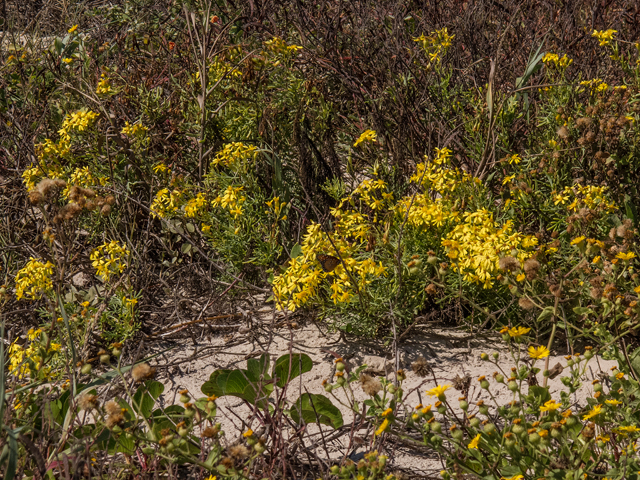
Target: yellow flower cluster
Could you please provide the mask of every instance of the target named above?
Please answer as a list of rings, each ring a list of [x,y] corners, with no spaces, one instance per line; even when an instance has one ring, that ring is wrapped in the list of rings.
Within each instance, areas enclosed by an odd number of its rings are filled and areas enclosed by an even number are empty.
[[[198,212],[204,207],[206,206],[207,202],[206,197],[204,193],[198,193],[196,197],[189,200],[185,205],[185,213],[187,217],[195,217]]]
[[[462,216],[462,223],[458,224],[441,242],[447,251],[447,255],[453,262],[453,269],[461,274],[465,280],[474,283],[481,283],[484,288],[492,288],[494,276],[499,270],[499,264],[500,254],[516,251],[515,256],[522,262],[531,256],[529,249],[537,244],[537,239],[532,236],[526,236],[514,231],[511,220],[500,226],[494,221],[492,213],[485,209],[474,212],[465,212]]]
[[[31,166],[22,173],[22,180],[27,190],[30,191],[34,189],[39,180],[43,178],[57,179],[63,177],[62,169],[58,166],[48,168],[42,162],[40,166]]]
[[[41,161],[47,159],[57,160],[58,158],[67,156],[70,152],[71,144],[71,134],[73,131],[82,132],[89,128],[99,114],[91,111],[81,110],[66,116],[63,122],[62,127],[58,132],[60,138],[56,143],[49,139],[45,139],[43,143],[36,145],[36,151],[38,156]]]
[[[465,183],[480,181],[473,178],[468,174],[450,166],[451,150],[446,148],[440,149],[436,148],[436,157],[432,160],[425,156],[425,162],[417,164],[416,173],[411,177],[411,181],[418,182],[422,177],[422,187],[428,190],[434,190],[441,195],[449,195],[455,191],[458,187]]]
[[[365,142],[375,142],[377,138],[377,135],[375,131],[368,129],[363,132],[359,137],[354,144],[354,147],[358,147],[361,144]]]
[[[142,137],[148,132],[148,128],[139,123],[131,124],[127,121],[121,132],[121,133],[130,137]]]
[[[561,69],[565,69],[573,63],[573,60],[568,58],[565,53],[561,58],[558,54],[551,53],[547,53],[542,57],[542,62],[548,65],[552,64]]]
[[[102,95],[109,95],[113,93],[114,93],[112,88],[110,79],[105,76],[104,72],[101,76],[101,78],[98,82],[96,90],[96,93]]]
[[[374,211],[381,211],[387,204],[393,200],[393,195],[388,190],[387,184],[382,179],[368,179],[361,182],[347,198],[341,201],[339,208],[342,208],[347,202],[353,204],[355,199],[358,198]]]
[[[212,166],[217,166],[221,164],[227,166],[232,166],[243,165],[246,160],[254,160],[258,151],[257,147],[250,145],[246,145],[240,142],[227,143],[222,150],[218,153],[211,163]]]
[[[242,205],[247,197],[238,195],[245,188],[241,186],[239,187],[228,186],[223,195],[215,198],[212,202],[212,206],[226,208],[233,217],[237,218],[243,214]]]
[[[90,111],[79,110],[67,117],[63,122],[62,129],[58,133],[62,136],[69,133],[70,131],[74,130],[78,132],[82,132],[89,128],[93,122],[100,114]]]
[[[436,31],[427,36],[423,34],[419,37],[412,39],[420,44],[429,57],[429,63],[439,63],[446,53],[456,35],[448,35],[447,27]]]
[[[566,206],[568,211],[576,212],[585,207],[590,209],[608,213],[614,211],[617,207],[614,202],[607,200],[606,193],[609,187],[600,187],[589,185],[584,185],[577,184],[571,187],[565,187],[563,191],[554,195],[554,205],[570,203]]]
[[[415,198],[408,216],[408,223],[418,227],[441,227],[447,223],[458,219],[459,214],[448,206],[444,204],[441,198],[432,201],[428,195],[422,194],[418,194]],[[398,213],[404,217],[411,201],[411,197],[405,197],[398,203]]]
[[[98,185],[105,186],[109,178],[103,177],[96,178],[91,172],[88,167],[79,167],[74,170],[69,177],[69,181],[67,182],[67,186],[62,192],[65,197],[68,197],[69,190],[74,186],[77,186],[85,188],[89,188]]]
[[[284,54],[295,53],[303,48],[302,46],[294,45],[288,45],[284,40],[279,37],[273,37],[272,39],[264,42],[265,47],[270,51],[277,54]]]
[[[43,263],[31,257],[25,266],[18,272],[15,279],[16,289],[16,296],[19,301],[25,296],[30,299],[35,300],[41,298],[42,294],[51,290],[53,286],[51,277],[54,270],[54,264],[49,261]]]
[[[595,79],[583,81],[580,82],[580,85],[584,86],[589,87],[591,93],[597,93],[605,91],[610,87],[602,79],[596,78]]]
[[[40,339],[42,333],[42,329],[30,329],[27,334],[27,337],[30,342],[28,346],[23,346],[13,342],[8,348],[9,358],[8,372],[21,379],[27,376],[35,377],[38,372],[43,373],[45,378],[49,377],[51,369],[49,366],[43,368],[42,361],[43,363],[42,355],[43,351],[41,345],[36,341]],[[62,345],[52,342],[49,346],[49,353],[54,353],[60,351]]]
[[[169,191],[168,187],[158,191],[150,207],[151,214],[155,217],[166,218],[171,214],[175,213],[179,208],[183,193],[176,189]]]
[[[330,297],[334,304],[349,302],[358,291],[362,291],[375,279],[386,274],[386,268],[381,263],[376,263],[371,255],[361,259],[352,258],[357,249],[357,245],[351,245],[343,239],[349,236],[361,240],[366,238],[367,226],[362,215],[357,212],[348,211],[344,212],[336,209],[332,212],[336,219],[335,230],[331,237],[348,269],[348,273],[341,263],[329,272],[324,272],[315,255],[319,252],[333,252],[333,247],[328,237],[322,230],[319,224],[314,223],[308,227],[301,246],[302,253],[298,257],[292,258],[286,271],[274,279],[273,289],[279,308],[285,307],[292,311],[306,303],[319,293],[319,287],[324,278],[331,278]],[[357,286],[353,285],[352,279],[357,282]]]
[[[268,207],[275,213],[277,219],[286,220],[287,216],[286,214],[281,217],[281,213],[287,204],[282,202],[278,196],[275,196],[272,200],[265,202]]]
[[[90,258],[92,265],[96,270],[97,275],[104,281],[108,281],[112,275],[122,273],[127,265],[126,257],[130,254],[130,251],[120,245],[117,241],[114,240],[109,243],[105,243],[97,248],[91,253]]]
[[[611,29],[607,30],[601,30],[603,31],[594,30],[592,33],[592,37],[597,38],[600,46],[607,46],[610,42],[614,40],[614,36],[618,31]]]

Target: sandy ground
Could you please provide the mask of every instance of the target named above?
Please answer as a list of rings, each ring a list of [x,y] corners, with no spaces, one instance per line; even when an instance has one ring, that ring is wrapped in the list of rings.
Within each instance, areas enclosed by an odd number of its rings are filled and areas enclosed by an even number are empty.
[[[305,389],[312,393],[325,394],[322,384],[323,378],[334,382],[334,356],[329,350],[345,358],[347,366],[352,369],[365,364],[372,374],[393,376],[396,362],[391,348],[378,341],[344,342],[338,334],[327,333],[326,328],[311,323],[291,330],[281,314],[275,314],[268,306],[242,320],[231,321],[217,334],[206,333],[204,328],[200,337],[172,341],[175,348],[157,363],[171,366],[161,369],[160,380],[164,382],[168,401],[177,402],[177,391],[187,388],[195,398],[202,397],[201,386],[217,368],[246,368],[246,358],[268,351],[272,360],[290,351],[305,353],[313,359],[313,369],[295,380],[287,396],[293,400]],[[470,375],[471,383],[468,398],[471,405],[482,398],[488,401],[488,394],[479,387],[478,376],[489,376],[500,367],[507,374],[514,363],[504,343],[497,335],[468,341],[468,333],[434,328],[409,333],[398,347],[398,365],[408,373],[403,386],[409,408],[419,403],[430,404],[436,400],[424,392],[437,384],[453,384],[456,377]],[[390,468],[404,472],[406,478],[419,477],[436,477],[442,466],[435,452],[419,452],[388,441],[379,447],[390,456]],[[257,420],[248,425],[249,411],[238,398],[228,396],[217,400],[218,416],[229,443],[237,441],[241,432],[247,428],[260,429]],[[335,460],[348,456],[357,459],[370,448],[371,431],[356,432],[361,444],[349,449],[347,434],[330,442],[318,455]],[[606,371],[617,363],[594,357],[589,362],[582,388],[574,395],[573,402],[582,406],[586,397],[592,394],[591,381],[602,371]],[[491,391],[499,404],[505,404],[512,400],[512,393],[491,379]],[[434,372],[423,378],[411,371],[411,363],[420,357],[426,359]],[[551,396],[559,401],[560,378],[569,371],[565,372],[549,382]],[[480,352],[490,353],[500,352],[498,366],[481,361]],[[333,402],[342,410],[345,425],[353,422],[353,415],[348,408]],[[446,393],[452,404],[456,406],[461,392],[451,387]],[[356,400],[368,399],[359,383],[353,383]],[[551,356],[549,364],[550,368],[559,363],[566,367],[567,360],[562,356]],[[318,431],[316,425],[308,427],[308,443],[313,443]],[[537,379],[541,384],[543,378],[540,372]],[[323,427],[328,436],[331,432],[328,427]],[[274,324],[279,324],[280,328],[270,328]],[[345,398],[338,392],[337,397]]]

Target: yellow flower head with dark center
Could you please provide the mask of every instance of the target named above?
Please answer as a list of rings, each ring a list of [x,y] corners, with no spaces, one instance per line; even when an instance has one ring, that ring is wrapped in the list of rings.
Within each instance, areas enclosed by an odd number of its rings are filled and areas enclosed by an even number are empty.
[[[527,334],[531,329],[532,328],[518,327],[513,327],[507,331],[510,337],[517,338],[521,337],[523,335]]]
[[[471,441],[468,445],[468,448],[471,449],[477,449],[481,436],[481,434],[477,434]]]
[[[531,358],[536,359],[540,359],[548,357],[550,355],[550,351],[544,346],[535,347],[531,345],[528,349],[528,353]]]

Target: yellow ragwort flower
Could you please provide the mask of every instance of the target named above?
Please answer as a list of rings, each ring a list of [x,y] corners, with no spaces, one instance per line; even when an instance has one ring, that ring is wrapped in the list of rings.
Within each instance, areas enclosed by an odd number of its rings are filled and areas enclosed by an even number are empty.
[[[536,359],[540,359],[548,357],[550,355],[550,351],[545,346],[533,347],[535,346],[530,346],[528,350],[528,353],[531,358]]]

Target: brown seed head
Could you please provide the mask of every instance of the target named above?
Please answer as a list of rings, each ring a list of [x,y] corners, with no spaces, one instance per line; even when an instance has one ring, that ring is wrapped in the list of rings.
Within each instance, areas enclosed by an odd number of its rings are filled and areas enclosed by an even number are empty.
[[[426,377],[431,370],[430,366],[425,358],[421,356],[412,363],[411,366],[412,371],[417,375],[422,378]]]
[[[518,260],[511,256],[506,256],[499,259],[499,267],[501,270],[508,271],[515,271],[520,265],[518,261]]]

